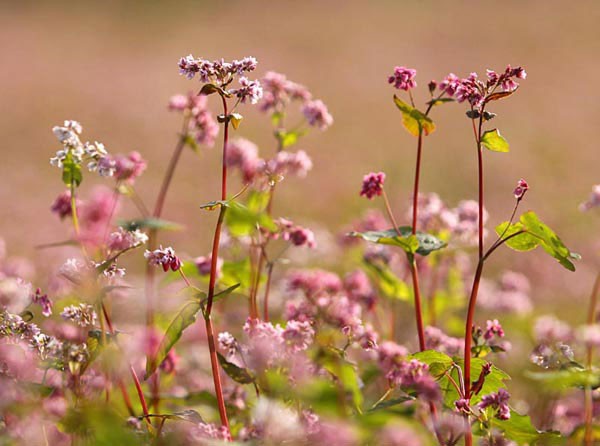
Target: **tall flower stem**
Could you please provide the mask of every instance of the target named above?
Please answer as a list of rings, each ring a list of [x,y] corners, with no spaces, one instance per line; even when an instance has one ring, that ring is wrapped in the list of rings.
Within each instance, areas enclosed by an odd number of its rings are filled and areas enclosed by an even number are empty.
[[[471,393],[471,351],[473,322],[477,297],[483,269],[484,262],[483,227],[484,193],[484,183],[483,156],[481,140],[483,122],[484,106],[479,112],[479,118],[478,127],[474,118],[472,118],[472,125],[477,147],[478,165],[478,263],[469,300],[465,329],[464,342],[464,374],[465,398],[470,401]],[[467,418],[468,429],[465,435],[465,446],[472,446],[472,432]],[[473,114],[474,109],[470,108]]]
[[[225,404],[221,381],[213,326],[211,316],[216,281],[219,246],[222,227],[226,211],[226,207],[221,205],[213,239],[213,244],[211,258],[211,267],[206,308],[204,312],[205,325],[210,356],[212,373],[217,400],[221,423],[229,432],[229,424]],[[223,107],[223,115],[225,116],[223,146],[222,169],[221,194],[221,200],[225,201],[227,197],[227,166],[226,161],[229,132],[228,108],[226,98],[221,95]]]
[[[593,443],[593,395],[591,387],[585,387],[584,412],[584,421],[585,425],[584,442],[585,446],[591,446]],[[598,273],[595,280],[591,295],[590,300],[587,318],[587,324],[590,325],[595,323],[598,303],[598,296],[600,292],[600,273]],[[587,346],[586,357],[586,364],[587,368],[591,373],[593,358],[593,347],[591,346]]]

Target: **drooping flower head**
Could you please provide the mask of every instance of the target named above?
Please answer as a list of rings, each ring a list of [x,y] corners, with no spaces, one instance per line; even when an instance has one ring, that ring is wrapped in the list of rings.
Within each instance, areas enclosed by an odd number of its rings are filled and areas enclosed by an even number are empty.
[[[182,263],[178,257],[177,257],[173,248],[169,247],[163,249],[161,245],[159,248],[153,251],[146,250],[144,256],[148,261],[152,265],[161,266],[165,272],[169,270],[176,271],[181,267]]]
[[[395,88],[407,91],[413,88],[417,85],[414,79],[416,75],[416,70],[404,67],[405,66],[396,66],[393,74],[388,77],[388,82],[394,85]]]
[[[190,91],[187,95],[176,94],[170,98],[168,108],[172,111],[176,111],[189,114],[189,120],[187,132],[192,136],[197,143],[211,147],[213,146],[219,131],[219,125],[210,112],[207,107],[207,97],[203,95],[198,95]]]
[[[326,106],[321,100],[314,100],[308,102],[303,106],[302,111],[309,124],[323,131],[332,125],[333,119]]]
[[[528,183],[523,179],[520,179],[517,184],[516,188],[514,190],[514,195],[517,200],[521,200],[529,189]]]
[[[372,173],[374,172],[368,174],[363,177],[362,188],[359,196],[364,196],[369,199],[372,199],[373,197],[382,195],[383,191],[383,187],[386,176],[384,172]]]

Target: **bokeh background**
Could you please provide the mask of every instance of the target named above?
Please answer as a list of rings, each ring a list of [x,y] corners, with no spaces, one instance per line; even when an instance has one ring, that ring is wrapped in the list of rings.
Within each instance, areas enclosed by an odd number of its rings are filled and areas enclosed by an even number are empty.
[[[403,130],[386,78],[396,64],[418,68],[417,102],[427,100],[426,83],[452,72],[460,76],[490,68],[501,70],[509,63],[526,67],[528,78],[513,98],[493,104],[498,116],[494,122],[511,143],[511,154],[486,153],[487,203],[492,225],[506,219],[513,205],[512,190],[518,178],[526,178],[531,186],[525,206],[534,209],[559,232],[566,243],[585,257],[573,275],[538,253],[510,256],[504,251],[490,267],[527,271],[535,281],[533,296],[541,307],[560,307],[564,316],[579,320],[598,262],[600,215],[579,213],[577,206],[588,197],[592,184],[600,182],[597,130],[600,119],[600,98],[597,92],[600,46],[600,2],[584,1],[568,4],[559,1],[447,2],[421,1],[225,1],[184,2],[2,2],[0,12],[1,69],[0,90],[2,160],[0,164],[0,233],[7,241],[10,254],[35,257],[39,268],[45,268],[54,253],[34,249],[37,244],[65,240],[67,227],[49,213],[49,206],[62,187],[58,171],[47,162],[58,146],[50,128],[68,118],[82,122],[86,138],[102,141],[112,153],[140,150],[150,167],[137,186],[148,203],[153,202],[180,126],[180,116],[167,112],[168,97],[199,86],[178,75],[177,58],[190,53],[208,58],[255,56],[259,61],[258,76],[269,70],[285,72],[290,79],[304,84],[328,105],[336,123],[327,133],[309,135],[299,146],[311,155],[316,165],[305,182],[292,181],[281,189],[279,213],[337,231],[373,204],[357,196],[363,173],[381,169],[388,173],[387,187],[400,214],[406,208],[412,182],[415,140]],[[437,108],[432,115],[439,129],[426,140],[422,190],[438,192],[452,207],[461,199],[476,197],[476,160],[471,131],[461,104]],[[218,196],[218,148],[197,154],[187,150],[169,195],[165,217],[184,224],[189,232],[165,236],[194,256],[208,251],[213,216],[201,213],[197,206]],[[238,133],[257,142],[264,154],[274,150],[268,119],[246,106],[244,123]],[[83,186],[88,192],[95,180],[88,177]]]

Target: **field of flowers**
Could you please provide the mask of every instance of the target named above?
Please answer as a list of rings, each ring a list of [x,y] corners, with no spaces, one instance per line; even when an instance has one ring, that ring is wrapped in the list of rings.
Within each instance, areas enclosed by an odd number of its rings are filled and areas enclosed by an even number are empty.
[[[51,172],[38,195],[55,197],[43,208],[35,210],[35,222],[4,219],[9,236],[0,240],[0,445],[202,445],[221,444],[358,446],[363,445],[600,445],[600,273],[595,273],[594,240],[580,249],[579,226],[554,225],[552,187],[530,180],[541,178],[534,162],[505,162],[505,158],[520,157],[522,131],[512,131],[524,91],[544,85],[544,77],[528,75],[527,67],[496,60],[468,71],[438,63],[439,78],[431,81],[402,59],[391,59],[377,86],[359,85],[386,94],[369,96],[369,108],[348,110],[355,122],[337,148],[350,143],[351,134],[396,135],[389,145],[403,148],[382,160],[368,147],[361,162],[355,152],[339,153],[320,168],[314,150],[336,127],[339,112],[329,105],[327,79],[290,77],[252,56],[208,59],[187,53],[204,48],[194,43],[173,56],[165,82],[185,82],[183,91],[164,102],[173,125],[171,147],[154,166],[156,154],[140,145],[124,154],[102,142],[102,115],[52,112],[54,123],[45,129],[44,145],[28,163]],[[600,184],[588,183],[586,194],[567,194],[579,221],[594,221],[600,209]],[[441,167],[429,149],[445,139],[461,147],[459,169]],[[24,204],[40,198],[11,187],[6,180],[1,194]],[[311,184],[311,176],[319,168],[328,180]],[[576,287],[566,278],[584,268]],[[347,165],[366,165],[358,176]],[[331,215],[349,217],[331,224]],[[459,190],[468,198],[452,201]]]

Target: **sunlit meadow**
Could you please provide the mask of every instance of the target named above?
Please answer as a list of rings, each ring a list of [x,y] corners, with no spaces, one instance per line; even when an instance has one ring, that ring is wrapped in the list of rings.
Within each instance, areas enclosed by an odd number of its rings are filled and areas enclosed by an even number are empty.
[[[26,126],[44,135],[27,163],[28,186],[12,188],[8,169],[1,193],[12,201],[3,214],[6,233],[0,245],[0,445],[206,445],[222,443],[268,445],[600,445],[599,304],[600,283],[594,231],[584,236],[578,228],[597,227],[600,209],[600,185],[597,178],[582,185],[547,177],[552,154],[527,153],[528,131],[541,141],[563,137],[565,129],[537,126],[526,91],[553,91],[552,76],[528,68],[528,54],[490,51],[495,57],[428,60],[423,74],[415,57],[386,54],[373,78],[356,69],[353,87],[342,93],[328,61],[305,76],[287,73],[261,54],[260,41],[220,50],[218,38],[209,45],[192,40],[177,47],[159,70],[171,96],[132,81],[129,90],[144,88],[144,107],[133,106],[122,122],[148,121],[142,136],[120,130],[120,143],[112,142],[102,104],[111,101],[111,67],[126,65],[139,76],[154,68],[129,59],[106,61],[105,74],[92,80],[103,95],[93,94],[84,106],[52,105],[52,92],[39,91],[36,105],[51,122],[29,120]],[[241,19],[204,4],[205,23]],[[53,62],[75,67],[101,55],[74,55]],[[370,141],[385,145],[383,158],[376,147],[353,148],[353,140]],[[315,4],[299,8],[297,18],[308,26]],[[41,12],[12,9],[6,17],[35,17]],[[562,164],[570,181],[584,167]],[[6,150],[7,167],[21,157]],[[285,8],[273,10],[276,18],[295,12]],[[293,58],[303,61],[302,37]],[[348,20],[361,9],[353,5],[344,15]],[[366,13],[378,18],[381,11],[365,6]],[[161,143],[160,155],[150,146],[154,138]],[[406,10],[421,17],[427,7]],[[161,109],[155,127],[148,116]],[[343,93],[348,107],[334,106]],[[445,144],[454,153],[439,155]],[[52,198],[38,207],[39,196]],[[25,138],[10,142],[16,150]],[[370,52],[359,44],[353,51]]]

